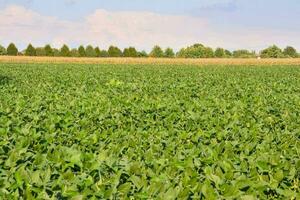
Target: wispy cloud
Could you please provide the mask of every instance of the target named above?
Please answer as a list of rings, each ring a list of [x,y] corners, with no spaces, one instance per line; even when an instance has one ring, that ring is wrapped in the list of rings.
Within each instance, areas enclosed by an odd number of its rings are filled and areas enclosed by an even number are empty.
[[[300,39],[296,33],[285,30],[281,31],[276,30],[252,28],[247,30],[240,28],[230,29],[218,28],[207,19],[202,17],[195,17],[180,15],[169,15],[140,11],[110,11],[99,9],[88,15],[78,21],[62,20],[56,17],[46,16],[23,7],[14,5],[0,10],[0,41],[7,43],[13,41],[20,45],[24,46],[30,42],[36,45],[43,45],[46,43],[50,43],[58,47],[65,43],[73,45],[86,44],[98,45],[103,48],[107,48],[109,45],[114,44],[123,47],[133,45],[140,49],[144,49],[149,50],[154,44],[159,44],[165,47],[170,46],[177,49],[198,42],[202,42],[213,47],[222,46],[231,49],[241,48],[260,49],[268,45],[275,43],[283,46],[290,44],[300,48]]]

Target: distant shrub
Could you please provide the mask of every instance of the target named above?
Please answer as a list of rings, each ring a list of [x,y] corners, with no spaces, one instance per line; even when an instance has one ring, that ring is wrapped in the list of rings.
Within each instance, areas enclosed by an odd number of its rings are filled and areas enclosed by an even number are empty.
[[[222,58],[226,57],[225,50],[222,48],[217,48],[215,51],[214,55],[216,55],[214,56],[218,58]]]
[[[133,47],[128,47],[130,48],[125,48],[123,52],[123,56],[126,57],[138,57],[138,53],[136,49]]]
[[[80,45],[82,46],[79,46],[78,51],[80,57],[85,57],[86,56],[86,52],[84,46]]]
[[[42,56],[40,57],[46,56],[46,51],[44,47],[37,47],[36,50],[36,55],[38,56]]]
[[[105,50],[101,50],[100,53],[100,57],[109,57],[109,55],[107,51]]]
[[[283,58],[284,56],[284,55],[281,49],[275,45],[273,45],[261,51],[260,56],[263,58]]]
[[[101,53],[101,51],[99,47],[97,47],[93,50],[95,50],[96,57],[100,57]]]
[[[28,56],[36,56],[36,49],[31,45],[33,44],[29,44],[26,49],[25,51],[25,55]]]
[[[155,45],[149,55],[151,57],[159,58],[164,57],[164,53],[160,46],[156,45],[156,47]]]
[[[96,53],[94,48],[90,45],[89,44],[86,48],[85,53],[86,51],[86,57],[96,57]]]
[[[295,58],[299,56],[298,55],[297,51],[294,47],[288,46],[284,49],[283,54],[287,57]]]
[[[110,46],[108,50],[108,53],[109,57],[121,57],[122,56],[122,52],[118,47],[114,46]]]
[[[148,57],[148,56],[147,52],[143,50],[143,51],[138,52],[138,57]]]
[[[14,43],[10,43],[8,47],[7,48],[7,55],[15,56],[18,55],[18,50]]]
[[[47,56],[51,56],[49,57],[54,56],[54,53],[52,48],[48,43],[46,46],[45,44],[44,51],[45,49],[45,55]]]
[[[183,58],[210,58],[214,57],[214,53],[213,49],[209,47],[205,47],[204,45],[200,44],[195,44],[192,46],[190,46],[186,48],[182,48],[178,53],[177,56]]]
[[[77,48],[73,48],[70,53],[71,55],[71,57],[80,57],[80,55]]]
[[[71,55],[69,47],[67,45],[63,45],[63,46],[60,50],[60,56],[65,57],[70,57]]]
[[[174,58],[175,56],[175,54],[172,48],[166,48],[164,53],[164,57],[170,58]]]
[[[237,50],[233,51],[232,55],[233,55],[234,58],[254,58],[256,57],[256,53],[253,51],[251,52],[247,50],[241,49],[242,50]]]
[[[7,53],[6,48],[0,45],[0,55],[6,55]]]

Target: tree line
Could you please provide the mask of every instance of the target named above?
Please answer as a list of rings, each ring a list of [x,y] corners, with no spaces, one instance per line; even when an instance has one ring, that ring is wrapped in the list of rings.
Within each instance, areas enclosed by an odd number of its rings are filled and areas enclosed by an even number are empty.
[[[202,44],[196,44],[180,49],[176,54],[172,48],[162,49],[159,45],[154,46],[150,53],[148,53],[145,51],[138,51],[133,47],[129,47],[122,50],[116,46],[111,46],[106,50],[101,49],[98,47],[93,47],[91,44],[85,47],[82,45],[77,48],[70,49],[67,45],[63,45],[60,49],[52,48],[49,44],[42,47],[35,47],[30,43],[25,50],[19,51],[14,43],[10,43],[8,47],[6,48],[0,45],[0,55],[7,55],[14,56],[18,55],[33,56],[65,57],[145,57],[168,58],[176,58],[174,57],[183,58],[254,58],[258,57],[265,58],[295,58],[300,57],[300,55],[294,47],[288,46],[284,49],[282,49],[275,45],[273,45],[263,50],[258,53],[244,49],[232,51],[222,48],[217,48],[214,50],[213,48],[205,46]]]

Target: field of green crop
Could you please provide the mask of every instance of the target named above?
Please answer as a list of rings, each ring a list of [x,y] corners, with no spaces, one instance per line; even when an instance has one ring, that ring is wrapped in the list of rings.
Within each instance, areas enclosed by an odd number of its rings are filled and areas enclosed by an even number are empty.
[[[50,64],[2,64],[0,66],[0,199],[160,199],[164,200],[171,199],[300,199],[300,66],[224,66],[116,65]]]

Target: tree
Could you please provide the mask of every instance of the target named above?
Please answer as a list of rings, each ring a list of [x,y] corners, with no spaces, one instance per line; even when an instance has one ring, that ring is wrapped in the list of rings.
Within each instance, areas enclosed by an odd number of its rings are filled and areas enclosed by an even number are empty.
[[[137,50],[133,47],[128,47],[130,48],[125,48],[123,52],[123,56],[126,57],[137,57],[138,55],[138,54]]]
[[[100,57],[101,53],[101,51],[99,47],[96,47],[95,49],[96,57]]]
[[[36,50],[36,55],[39,56],[46,56],[46,51],[44,47],[37,47]]]
[[[52,48],[48,43],[44,48],[45,52],[45,56],[50,56],[48,57],[54,56],[54,53]]]
[[[214,53],[213,49],[209,47],[205,47],[204,45],[200,44],[195,44],[186,48],[182,48],[177,54],[178,57],[187,58],[210,58],[214,57]]]
[[[55,57],[59,57],[60,55],[60,50],[59,50],[55,48],[52,49],[53,53],[54,58]]]
[[[100,57],[109,57],[109,55],[107,51],[105,50],[101,50],[100,53]]]
[[[225,50],[222,48],[217,48],[215,51],[214,55],[216,55],[214,56],[218,58],[222,58],[226,57]]]
[[[86,56],[89,57],[96,57],[96,53],[94,48],[90,45],[89,44],[86,48],[85,53],[86,51]]]
[[[0,57],[2,55],[6,55],[7,53],[5,47],[4,47],[0,45]]]
[[[143,50],[144,51],[138,52],[138,57],[148,57],[148,56],[147,52]]]
[[[284,57],[283,53],[281,49],[275,45],[273,45],[261,51],[260,55],[262,56],[260,57],[267,58],[280,58]]]
[[[122,56],[122,52],[119,48],[114,46],[110,46],[108,50],[108,53],[109,57],[121,57]]]
[[[70,57],[71,54],[70,51],[69,47],[67,45],[63,45],[63,46],[60,50],[60,56],[65,57]]]
[[[251,52],[247,50],[241,49],[242,50],[237,50],[233,51],[233,57],[236,58],[255,58],[256,56],[255,52]]]
[[[290,46],[288,46],[284,49],[283,54],[288,57],[294,58],[298,57],[298,54],[296,49]]]
[[[232,57],[232,53],[228,50],[225,50],[225,55],[227,58]]]
[[[77,49],[75,48],[73,48],[70,53],[70,56],[73,57],[80,57],[80,55]]]
[[[86,56],[86,52],[84,47],[81,45],[78,49],[79,56],[81,57],[85,57]]]
[[[18,50],[14,43],[10,43],[8,47],[7,48],[7,55],[15,56],[18,55]]]
[[[25,51],[25,55],[28,56],[36,56],[36,49],[31,45],[33,44],[29,44]]]
[[[175,53],[174,53],[173,49],[169,48],[166,48],[164,53],[164,57],[170,58],[174,58],[175,57]]]
[[[150,57],[160,58],[164,56],[164,53],[160,46],[156,45],[156,47],[155,45],[150,53]]]

